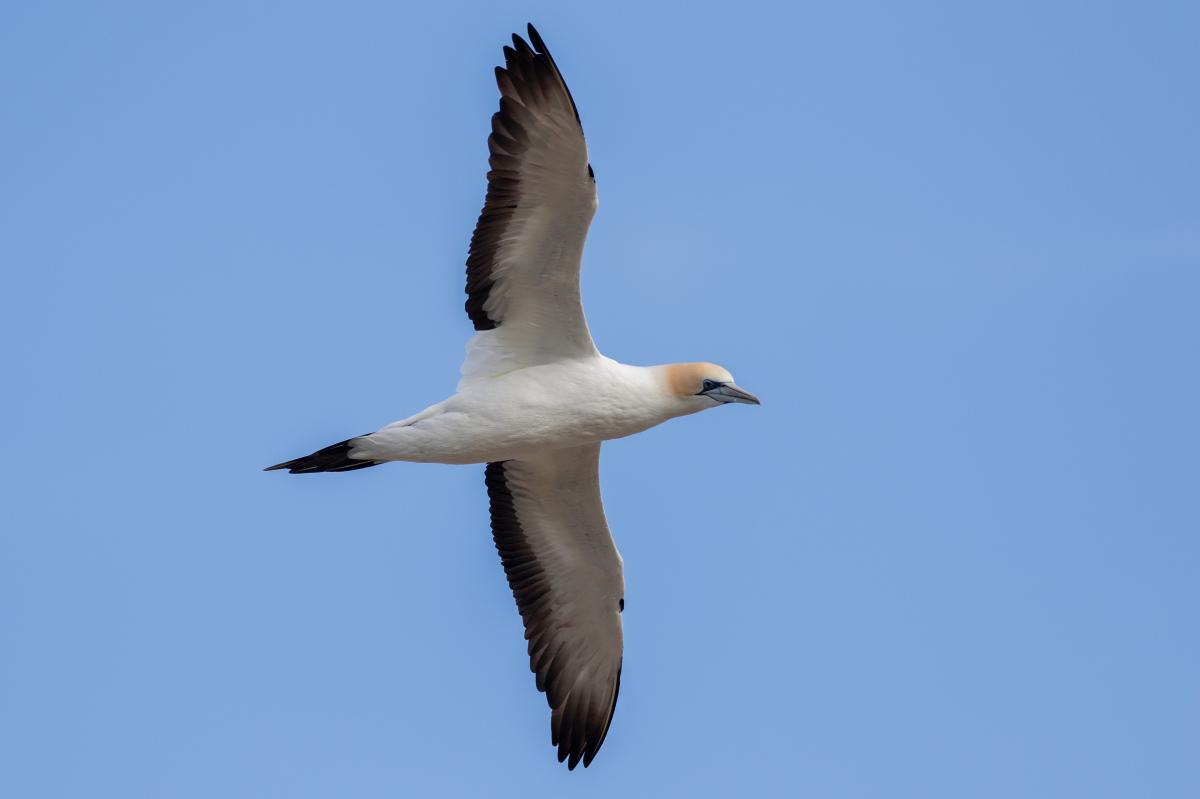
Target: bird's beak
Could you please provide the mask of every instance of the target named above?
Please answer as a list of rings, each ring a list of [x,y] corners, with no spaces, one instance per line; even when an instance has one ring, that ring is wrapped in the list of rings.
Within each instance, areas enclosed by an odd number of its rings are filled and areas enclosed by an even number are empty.
[[[703,394],[720,403],[741,403],[757,405],[761,404],[760,400],[755,396],[731,383],[724,383]]]

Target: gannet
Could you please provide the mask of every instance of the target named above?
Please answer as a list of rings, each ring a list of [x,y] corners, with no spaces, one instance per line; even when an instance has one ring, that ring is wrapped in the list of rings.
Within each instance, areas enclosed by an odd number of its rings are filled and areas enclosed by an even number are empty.
[[[622,561],[608,529],[597,479],[601,441],[631,436],[670,419],[731,403],[760,404],[757,398],[737,386],[728,370],[706,361],[645,367],[622,364],[599,353],[590,335],[581,300],[579,277],[584,240],[598,203],[594,178],[576,105],[551,54],[532,24],[528,26],[529,43],[515,33],[495,74],[500,94],[499,111],[492,116],[487,195],[470,243],[466,274],[466,312],[474,327],[456,394],[407,418],[267,469],[293,473],[346,472],[394,461],[484,465],[493,538],[524,625],[531,670],[551,709],[551,735],[560,763],[590,765],[607,735],[616,704],[622,668],[624,588]]]

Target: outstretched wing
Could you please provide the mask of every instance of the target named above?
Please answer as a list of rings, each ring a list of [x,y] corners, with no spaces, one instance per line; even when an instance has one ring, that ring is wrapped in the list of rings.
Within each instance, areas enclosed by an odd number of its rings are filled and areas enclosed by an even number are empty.
[[[623,648],[622,619],[624,585],[622,563],[605,521],[598,483],[599,444],[548,452],[533,459],[488,463],[486,474],[494,539],[525,626],[530,661],[538,689],[545,692],[551,709],[552,743],[558,747],[558,759],[573,769],[580,760],[588,766],[604,742],[614,711],[619,689]]]
[[[468,346],[468,355],[462,369],[464,378],[499,374],[519,367],[597,354],[584,317],[579,288],[579,272],[585,238],[597,204],[594,179],[578,114],[569,90],[542,39],[531,25],[528,30],[533,46],[514,34],[512,47],[504,47],[506,65],[495,70],[501,97],[499,110],[492,118],[487,196],[471,241],[467,265],[466,310],[477,332]]]

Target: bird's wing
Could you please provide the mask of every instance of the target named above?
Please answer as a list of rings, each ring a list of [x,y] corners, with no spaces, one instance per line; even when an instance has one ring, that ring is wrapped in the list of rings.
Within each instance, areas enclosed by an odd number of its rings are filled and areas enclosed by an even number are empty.
[[[471,240],[467,265],[466,310],[477,332],[468,345],[468,354],[462,368],[464,379],[491,376],[526,366],[597,354],[582,308],[579,285],[580,264],[586,235],[597,204],[595,185],[577,109],[559,70],[537,31],[529,26],[531,46],[514,34],[512,47],[504,47],[506,65],[495,69],[501,98],[499,110],[492,118],[487,196]]]
[[[551,709],[552,743],[558,747],[558,759],[573,769],[581,759],[586,767],[596,755],[609,729],[619,690],[623,645],[622,620],[624,586],[622,561],[611,538],[604,515],[598,483],[599,444],[546,452],[536,458],[489,463],[485,470],[494,539],[524,624],[530,663],[539,690],[545,692]]]

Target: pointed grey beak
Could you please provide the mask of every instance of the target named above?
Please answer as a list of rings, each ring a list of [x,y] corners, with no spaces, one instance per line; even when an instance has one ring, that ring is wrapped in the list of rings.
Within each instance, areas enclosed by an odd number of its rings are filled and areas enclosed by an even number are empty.
[[[760,400],[755,396],[731,383],[723,383],[702,394],[720,403],[741,403],[757,405],[761,404]]]

